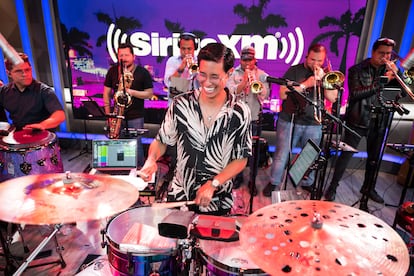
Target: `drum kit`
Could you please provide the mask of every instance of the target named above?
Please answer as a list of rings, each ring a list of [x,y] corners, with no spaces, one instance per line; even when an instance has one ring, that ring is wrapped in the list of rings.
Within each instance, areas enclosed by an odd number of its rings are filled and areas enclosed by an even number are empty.
[[[398,234],[383,221],[372,215],[355,208],[333,202],[306,200],[287,201],[263,207],[248,216],[220,217],[198,214],[185,210],[186,205],[195,204],[195,201],[155,203],[149,206],[131,207],[139,199],[139,191],[134,185],[122,179],[104,175],[68,173],[48,173],[22,176],[2,182],[0,186],[0,220],[15,224],[56,225],[55,229],[31,254],[12,275],[21,275],[53,236],[57,245],[56,234],[62,224],[111,218],[102,232],[103,246],[107,248],[106,263],[92,266],[93,272],[87,267],[78,275],[281,275],[285,273],[292,275],[329,275],[336,273],[347,275],[405,275],[409,267],[409,256],[407,246]],[[61,267],[66,265],[59,251]],[[8,247],[2,238],[3,249]],[[43,138],[50,142],[49,134]]]

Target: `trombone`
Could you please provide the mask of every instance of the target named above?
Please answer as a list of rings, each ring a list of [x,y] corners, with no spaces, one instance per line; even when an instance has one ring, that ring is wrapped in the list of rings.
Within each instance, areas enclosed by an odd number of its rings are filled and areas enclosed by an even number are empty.
[[[395,62],[385,59],[383,59],[383,60],[387,67],[394,75],[396,79],[404,91],[409,95],[412,100],[414,100],[414,95],[413,93],[406,83],[401,78],[398,74],[398,70],[397,72],[392,66],[394,63]],[[411,69],[406,71],[411,71],[411,73],[406,73],[411,75],[412,71]]]

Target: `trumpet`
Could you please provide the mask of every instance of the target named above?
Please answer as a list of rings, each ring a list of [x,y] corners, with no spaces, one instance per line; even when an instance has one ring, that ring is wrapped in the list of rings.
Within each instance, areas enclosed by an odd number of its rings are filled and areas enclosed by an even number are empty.
[[[196,61],[195,61],[193,56],[191,55],[187,55],[186,57],[187,63],[187,67],[190,75],[192,75],[192,74],[197,72],[198,70],[198,65]]]
[[[263,83],[257,80],[256,75],[257,74],[254,74],[253,70],[247,69],[245,70],[248,70],[248,81],[250,88],[251,93],[256,94],[258,94],[262,92],[263,90]]]
[[[391,61],[386,59],[383,59],[383,61],[386,65],[389,70],[394,74],[395,78],[398,82],[404,91],[409,95],[412,100],[414,100],[414,95],[413,93],[406,83],[401,78],[398,74],[398,72],[391,66],[395,63]]]

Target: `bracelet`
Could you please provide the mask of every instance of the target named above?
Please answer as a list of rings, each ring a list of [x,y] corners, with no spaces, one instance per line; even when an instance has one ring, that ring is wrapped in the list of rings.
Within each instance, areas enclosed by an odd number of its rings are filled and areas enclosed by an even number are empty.
[[[180,75],[181,74],[184,72],[184,69],[177,69],[177,71]]]

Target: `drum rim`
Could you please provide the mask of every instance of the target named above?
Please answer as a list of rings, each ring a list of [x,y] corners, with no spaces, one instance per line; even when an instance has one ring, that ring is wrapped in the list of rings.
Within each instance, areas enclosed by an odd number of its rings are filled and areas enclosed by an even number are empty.
[[[242,272],[244,276],[246,274],[259,275],[267,275],[264,271],[259,268],[255,268],[245,269],[242,267],[235,268],[227,265],[218,260],[217,260],[210,256],[201,249],[203,248],[199,248],[199,252],[206,263],[205,264],[205,265],[209,264],[214,266],[224,272],[233,273],[238,273]]]
[[[109,233],[109,228],[111,224],[114,220],[127,213],[141,208],[151,208],[150,204],[142,206],[131,207],[113,216],[108,222],[106,226],[104,231],[105,235],[104,235],[107,240],[107,244],[110,248],[107,249],[113,248],[116,251],[122,254],[130,254],[138,256],[149,256],[166,255],[170,255],[177,252],[177,243],[174,247],[158,250],[155,248],[149,248],[148,250],[126,251],[122,250],[120,247],[122,243],[118,243],[112,236],[111,238],[111,233]],[[169,238],[168,239],[176,240],[177,239]]]
[[[34,143],[20,144],[11,144],[7,143],[2,139],[0,139],[0,148],[4,150],[4,151],[15,152],[28,152],[35,151],[50,145],[55,144],[58,142],[57,136],[55,133],[48,131],[48,136],[43,139],[40,140],[38,144]]]

